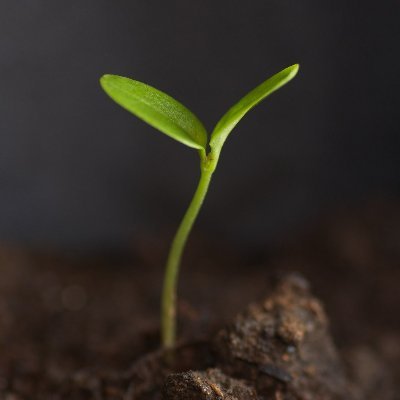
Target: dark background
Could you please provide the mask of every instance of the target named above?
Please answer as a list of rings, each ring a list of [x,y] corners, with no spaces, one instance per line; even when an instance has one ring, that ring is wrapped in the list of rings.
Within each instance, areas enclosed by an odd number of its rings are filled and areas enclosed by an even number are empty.
[[[47,244],[70,247],[122,246],[142,234],[154,235],[176,227],[197,183],[198,161],[196,152],[167,138],[116,106],[100,90],[98,79],[104,72],[125,75],[148,83],[174,96],[196,113],[210,130],[222,114],[244,94],[272,74],[297,61],[302,65],[298,78],[250,113],[237,127],[227,142],[208,197],[197,226],[198,231],[213,238],[255,245],[275,240],[346,204],[360,204],[372,197],[388,197],[398,195],[400,169],[398,120],[400,79],[400,4],[399,0],[377,1],[208,1],[78,1],[0,0],[0,239],[34,245]]]

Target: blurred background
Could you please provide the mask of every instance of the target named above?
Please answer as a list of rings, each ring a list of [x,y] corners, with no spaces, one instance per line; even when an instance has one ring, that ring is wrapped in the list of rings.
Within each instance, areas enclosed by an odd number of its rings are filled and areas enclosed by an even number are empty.
[[[396,197],[400,191],[399,127],[400,5],[398,0],[375,2],[338,1],[334,2],[265,0],[243,1],[104,1],[69,2],[34,0],[2,1],[0,10],[0,240],[36,246],[43,244],[68,248],[124,247],[137,237],[174,231],[197,184],[198,160],[196,152],[175,142],[132,116],[111,102],[100,89],[98,79],[104,72],[124,75],[149,83],[181,101],[203,120],[210,131],[225,111],[249,90],[282,68],[297,62],[302,65],[298,78],[245,116],[226,144],[205,205],[197,225],[197,231],[213,240],[222,239],[250,246],[273,242],[348,204],[363,204],[367,199]]]

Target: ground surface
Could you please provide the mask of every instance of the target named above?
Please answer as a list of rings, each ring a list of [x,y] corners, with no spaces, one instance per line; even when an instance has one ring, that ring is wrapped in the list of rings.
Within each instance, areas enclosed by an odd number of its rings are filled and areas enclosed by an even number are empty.
[[[237,350],[215,351],[215,342],[221,349],[230,340],[217,341],[233,326],[254,325],[247,320],[249,315],[281,332],[275,318],[291,315],[286,308],[281,313],[279,296],[275,295],[277,276],[293,271],[300,272],[311,284],[311,293],[284,305],[299,304],[308,296],[323,303],[330,322],[325,326],[324,318],[314,323],[319,343],[331,343],[330,331],[338,349],[337,356],[349,382],[357,382],[354,387],[347,388],[355,399],[362,398],[397,399],[400,387],[400,207],[395,202],[373,202],[367,205],[338,213],[275,249],[261,249],[256,253],[244,254],[221,243],[211,244],[198,238],[193,239],[185,259],[180,289],[180,335],[183,345],[179,351],[179,363],[174,372],[189,369],[199,371],[183,376],[175,375],[165,380],[168,369],[157,352],[159,292],[162,278],[162,267],[166,249],[162,242],[147,237],[134,244],[131,254],[125,257],[68,257],[49,252],[27,251],[4,245],[0,247],[0,397],[8,400],[33,399],[159,399],[164,385],[164,399],[185,399],[183,391],[197,390],[197,385],[211,391],[208,398],[263,398],[253,390],[267,390],[252,383],[252,376],[224,363]],[[313,398],[286,388],[284,369],[276,369],[276,364],[262,367],[272,376],[276,399]],[[247,308],[249,303],[265,304],[255,313]],[[295,311],[296,323],[303,323],[303,309]],[[287,370],[297,376],[296,363]],[[317,398],[336,398],[332,393]],[[240,330],[230,331],[228,337],[237,334]],[[306,308],[315,300],[306,300]],[[321,339],[318,332],[328,335]],[[270,388],[272,384],[268,381],[264,386]]]

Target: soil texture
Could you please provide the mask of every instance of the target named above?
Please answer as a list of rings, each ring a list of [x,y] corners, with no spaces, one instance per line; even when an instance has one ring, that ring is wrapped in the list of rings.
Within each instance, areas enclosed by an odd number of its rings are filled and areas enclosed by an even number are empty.
[[[87,257],[21,249],[8,245],[0,245],[0,399],[11,400],[33,399],[158,400],[270,400],[395,400],[400,398],[400,207],[397,202],[375,201],[353,209],[344,210],[275,246],[242,253],[221,242],[214,244],[198,237],[192,239],[185,257],[179,291],[179,342],[172,362],[158,347],[159,330],[158,319],[159,297],[168,238],[142,238],[134,243],[130,254]]]

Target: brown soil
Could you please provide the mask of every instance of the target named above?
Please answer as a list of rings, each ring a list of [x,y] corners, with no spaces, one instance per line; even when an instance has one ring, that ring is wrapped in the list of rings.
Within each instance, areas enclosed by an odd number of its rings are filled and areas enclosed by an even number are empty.
[[[324,399],[400,399],[400,208],[396,203],[376,203],[338,214],[273,251],[266,249],[246,255],[221,244],[215,246],[197,238],[192,239],[185,259],[180,288],[180,341],[173,364],[167,362],[158,347],[158,310],[165,246],[149,238],[136,243],[130,257],[104,257],[92,258],[60,256],[50,252],[25,251],[7,246],[0,247],[0,399],[94,399],[181,400]]]

